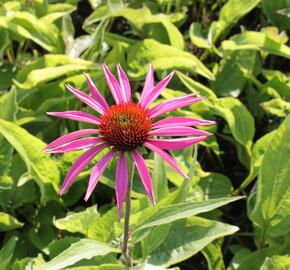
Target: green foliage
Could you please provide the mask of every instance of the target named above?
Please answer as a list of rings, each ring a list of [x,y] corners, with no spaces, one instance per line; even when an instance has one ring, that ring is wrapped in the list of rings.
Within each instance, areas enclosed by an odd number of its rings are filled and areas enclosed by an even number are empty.
[[[42,151],[47,143],[62,135],[91,125],[68,120],[51,118],[46,115],[47,111],[81,110],[93,113],[65,90],[65,82],[88,93],[83,72],[88,73],[109,103],[114,103],[99,64],[107,63],[116,75],[115,63],[120,63],[129,76],[134,100],[139,99],[149,62],[154,64],[155,84],[172,71],[176,70],[175,76],[158,101],[162,101],[190,93],[206,97],[202,102],[168,113],[168,116],[185,116],[216,121],[217,125],[199,127],[214,134],[198,146],[171,152],[190,179],[183,179],[156,154],[143,153],[151,173],[157,205],[152,207],[136,174],[133,181],[130,246],[136,270],[193,269],[231,270],[255,269],[268,270],[289,269],[290,203],[290,79],[287,67],[290,58],[289,29],[289,0],[232,0],[202,1],[184,0],[132,1],[113,0],[101,1],[66,0],[60,1],[44,0],[1,1],[0,9],[0,254],[0,269],[19,269],[128,270],[119,254],[122,244],[124,219],[118,221],[114,190],[116,161],[109,165],[89,202],[83,203],[83,197],[92,166],[103,154],[98,155],[94,160],[79,176],[64,196],[60,197],[57,193],[66,174],[81,152],[50,156]]]

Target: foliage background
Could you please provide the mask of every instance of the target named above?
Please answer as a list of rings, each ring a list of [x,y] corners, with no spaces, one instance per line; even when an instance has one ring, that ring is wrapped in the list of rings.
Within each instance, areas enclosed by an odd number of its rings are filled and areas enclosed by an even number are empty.
[[[113,71],[116,63],[120,63],[130,76],[136,98],[140,93],[148,63],[153,63],[158,81],[173,69],[177,70],[174,80],[161,96],[166,99],[192,92],[206,97],[205,101],[175,112],[173,114],[215,120],[218,125],[206,128],[215,134],[197,147],[172,153],[191,177],[191,181],[184,181],[157,157],[147,152],[146,159],[153,174],[154,188],[158,203],[155,209],[149,204],[136,174],[134,181],[132,225],[131,223],[133,256],[138,269],[251,269],[290,269],[290,263],[290,116],[289,46],[290,0],[232,0],[204,1],[184,0],[126,1],[116,0],[100,1],[96,0],[86,1],[21,0],[17,1],[1,1],[0,12],[0,202],[0,269],[86,269],[103,270],[126,269],[118,255],[122,237],[122,221],[118,223],[114,195],[114,164],[110,165],[90,201],[86,203],[82,200],[91,166],[79,176],[78,180],[61,199],[57,193],[64,176],[80,153],[70,153],[58,156],[49,156],[42,151],[46,144],[60,135],[88,126],[67,120],[49,118],[45,112],[80,109],[87,110],[65,90],[64,84],[68,82],[87,92],[83,72],[90,74],[107,99],[111,100],[99,63],[107,63]],[[235,196],[242,193],[243,198]]]

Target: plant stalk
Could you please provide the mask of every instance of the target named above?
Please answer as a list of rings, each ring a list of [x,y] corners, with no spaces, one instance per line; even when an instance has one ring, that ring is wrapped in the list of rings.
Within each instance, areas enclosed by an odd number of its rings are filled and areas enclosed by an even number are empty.
[[[128,179],[127,190],[125,202],[126,207],[125,211],[124,222],[124,231],[123,240],[122,255],[125,260],[126,264],[129,268],[133,266],[133,264],[131,256],[131,252],[128,244],[130,236],[129,226],[130,221],[131,205],[131,195],[132,185],[134,173],[134,162],[130,161],[131,162],[131,166],[129,166]]]

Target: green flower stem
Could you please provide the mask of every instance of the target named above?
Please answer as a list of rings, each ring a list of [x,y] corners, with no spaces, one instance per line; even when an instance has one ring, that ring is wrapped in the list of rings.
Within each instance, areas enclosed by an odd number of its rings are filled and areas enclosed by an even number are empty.
[[[126,207],[124,219],[124,229],[123,242],[122,255],[125,260],[126,264],[129,268],[133,266],[133,264],[131,256],[131,252],[128,244],[130,236],[129,226],[131,209],[131,194],[134,171],[135,166],[133,161],[129,160],[129,158],[127,158],[127,162],[129,163],[128,181],[126,197],[125,201]]]

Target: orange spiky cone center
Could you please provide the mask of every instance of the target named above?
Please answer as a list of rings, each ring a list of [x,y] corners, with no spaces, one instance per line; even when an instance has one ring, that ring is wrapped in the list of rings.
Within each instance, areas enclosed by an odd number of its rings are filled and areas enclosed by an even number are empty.
[[[109,145],[114,147],[121,151],[130,151],[141,145],[146,141],[149,136],[148,134],[151,128],[151,121],[149,116],[146,110],[139,105],[132,102],[129,103],[114,105],[109,108],[101,119],[101,122],[99,126],[101,134],[103,138]]]

